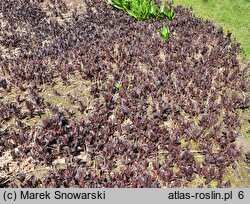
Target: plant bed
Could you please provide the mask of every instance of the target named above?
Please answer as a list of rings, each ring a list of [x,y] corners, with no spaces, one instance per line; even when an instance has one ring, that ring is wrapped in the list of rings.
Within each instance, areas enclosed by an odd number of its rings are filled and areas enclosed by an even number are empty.
[[[172,9],[175,14],[174,20],[153,18],[139,21],[111,6],[106,1],[86,0],[82,10],[70,9],[61,1],[51,2],[49,7],[38,1],[30,1],[28,5],[20,1],[12,1],[2,0],[0,4],[0,14],[3,28],[0,32],[0,88],[0,111],[0,138],[1,158],[5,158],[0,165],[2,177],[7,178],[1,182],[4,187],[187,187],[230,187],[232,182],[227,169],[236,169],[243,155],[235,142],[241,133],[241,123],[237,109],[241,109],[249,105],[246,95],[248,90],[247,67],[241,66],[238,59],[240,49],[239,45],[231,42],[230,34],[216,28],[213,23],[195,17],[191,11],[179,6]],[[170,37],[164,40],[158,31],[164,26],[169,29]],[[11,16],[8,11],[12,4]]]

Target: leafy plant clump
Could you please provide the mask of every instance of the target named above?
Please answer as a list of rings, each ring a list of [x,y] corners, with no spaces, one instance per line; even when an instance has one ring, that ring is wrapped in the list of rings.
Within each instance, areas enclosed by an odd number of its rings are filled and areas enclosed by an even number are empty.
[[[128,13],[131,17],[132,16],[138,20],[143,20],[151,18],[167,19],[172,20],[174,19],[175,15],[171,8],[165,7],[164,3],[159,7],[155,4],[154,0],[108,0],[109,3],[118,9]]]
[[[153,1],[155,0],[108,0],[109,4],[113,5],[115,7],[120,10],[122,10],[127,13],[131,16],[135,18],[139,21],[152,18],[173,20],[175,18],[175,14],[171,8],[170,7],[166,7],[164,3],[162,3],[160,7]],[[161,33],[160,34],[163,40],[168,40],[170,35],[169,28],[165,26],[164,26]]]
[[[118,82],[118,83],[115,84],[115,88],[118,90],[120,90],[122,88],[122,84]]]

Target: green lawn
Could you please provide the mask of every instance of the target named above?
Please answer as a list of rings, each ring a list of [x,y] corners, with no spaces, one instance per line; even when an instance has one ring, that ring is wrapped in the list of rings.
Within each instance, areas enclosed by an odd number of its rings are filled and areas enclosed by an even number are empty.
[[[236,40],[241,43],[243,49],[242,56],[243,59],[250,59],[250,0],[192,0],[174,0],[176,5],[182,5],[187,7],[191,7],[197,16],[201,17],[204,19],[208,19],[214,22],[219,26],[223,27],[225,31],[229,31],[233,33],[233,37],[236,37]]]

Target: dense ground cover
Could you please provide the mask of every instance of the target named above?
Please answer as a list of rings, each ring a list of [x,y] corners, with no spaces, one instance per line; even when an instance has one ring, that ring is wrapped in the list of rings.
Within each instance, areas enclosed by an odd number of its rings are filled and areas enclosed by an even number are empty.
[[[219,2],[214,0],[176,0],[173,2],[177,5],[180,5],[191,8],[197,16],[202,18],[211,20],[216,23],[217,26],[222,26],[226,32],[227,31],[232,32],[232,35],[237,41],[241,43],[242,52],[240,53],[242,63],[249,63],[250,55],[250,15],[248,15],[250,8],[250,0],[235,0],[237,1],[229,0],[224,0]],[[249,141],[240,141],[240,143],[246,143],[245,149],[249,149],[250,145],[250,109],[246,109],[240,113],[242,119],[243,125],[242,131],[244,135]]]
[[[63,1],[3,0],[0,4],[1,29],[0,34],[1,53],[0,70],[0,150],[1,186],[42,187],[181,187],[185,186],[208,187],[231,187],[231,179],[227,175],[227,168],[237,169],[242,153],[234,141],[241,133],[241,125],[237,109],[245,109],[248,105],[247,94],[248,84],[246,76],[247,68],[239,63],[238,56],[240,49],[239,45],[231,42],[231,36],[221,29],[217,29],[213,23],[195,17],[191,11],[182,7],[173,8],[176,17],[171,21],[164,19],[151,19],[144,21],[138,21],[110,6],[105,1],[89,0],[82,2],[83,8],[78,10],[70,9]],[[164,25],[170,29],[170,38],[165,42],[157,31]],[[250,161],[248,154],[244,161]]]
[[[229,31],[233,33],[233,37],[236,37],[238,41],[242,44],[243,51],[242,58],[250,60],[250,18],[249,14],[250,8],[250,0],[225,0],[221,1],[213,0],[175,0],[175,4],[184,5],[182,6],[190,7],[194,10],[195,14],[205,19],[211,20],[217,24],[217,26],[222,26],[225,31]]]

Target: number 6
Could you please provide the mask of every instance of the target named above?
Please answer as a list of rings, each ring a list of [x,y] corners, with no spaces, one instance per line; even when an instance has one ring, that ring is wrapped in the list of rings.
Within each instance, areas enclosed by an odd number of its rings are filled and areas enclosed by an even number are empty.
[[[239,199],[243,199],[244,197],[244,192],[243,191],[239,191],[238,196]]]

